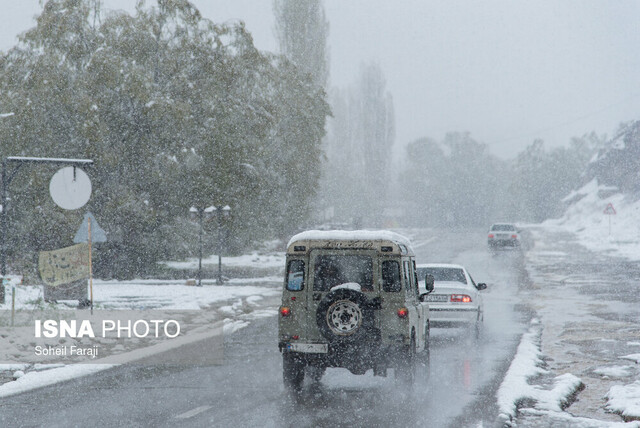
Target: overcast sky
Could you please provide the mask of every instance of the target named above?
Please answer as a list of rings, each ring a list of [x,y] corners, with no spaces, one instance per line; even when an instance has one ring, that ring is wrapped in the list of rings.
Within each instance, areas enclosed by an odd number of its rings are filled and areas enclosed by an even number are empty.
[[[640,0],[533,0],[529,1],[513,0],[324,0],[330,26],[331,84],[343,87],[355,80],[361,63],[373,60],[380,62],[395,104],[398,145],[424,136],[441,139],[447,131],[468,131],[476,139],[488,145],[492,153],[505,158],[513,157],[537,138],[543,139],[547,147],[566,145],[572,137],[592,131],[611,136],[620,122],[640,119]],[[271,0],[192,0],[205,17],[217,22],[238,19],[245,21],[257,47],[263,50],[277,51]],[[34,16],[40,11],[39,0],[0,0],[0,50],[6,51],[16,43],[16,35],[35,25]],[[105,7],[132,10],[136,0],[105,0]]]

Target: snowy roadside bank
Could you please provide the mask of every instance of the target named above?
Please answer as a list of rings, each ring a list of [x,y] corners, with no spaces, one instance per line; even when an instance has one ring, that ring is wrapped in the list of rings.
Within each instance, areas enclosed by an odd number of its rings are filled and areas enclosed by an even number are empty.
[[[529,380],[541,375],[550,373],[544,368],[544,363],[540,349],[540,338],[542,330],[539,320],[533,319],[529,330],[522,337],[514,358],[496,395],[500,413],[499,420],[506,426],[513,426],[513,421],[517,414],[519,408],[532,404],[535,409],[553,412],[560,412],[571,402],[572,398],[583,386],[582,381],[575,376],[569,373],[555,377],[551,389],[545,389],[541,386],[529,384]]]
[[[607,395],[607,410],[622,415],[626,422],[601,421],[589,418],[576,416],[564,411],[573,401],[585,386],[579,378],[569,372],[555,377],[547,386],[533,384],[529,382],[542,375],[547,375],[551,372],[545,368],[544,357],[540,349],[542,326],[538,320],[533,320],[530,329],[523,335],[515,356],[496,395],[500,413],[498,419],[503,427],[511,427],[520,426],[517,422],[518,414],[534,417],[543,417],[552,426],[567,426],[583,428],[614,428],[618,427],[635,428],[640,427],[640,422],[633,421],[640,413],[640,380],[630,385],[621,385],[613,386]],[[617,371],[600,369],[601,372],[614,375]],[[640,361],[640,353],[635,355]]]
[[[521,370],[518,380],[505,379],[501,408],[506,422],[522,427],[557,426],[580,427],[640,427],[640,367],[635,359],[640,346],[639,308],[634,303],[635,284],[633,278],[638,268],[635,264],[624,267],[630,271],[622,271],[616,259],[611,259],[607,251],[599,252],[588,251],[576,234],[545,225],[531,225],[531,230],[535,238],[535,246],[525,256],[530,283],[519,291],[521,296],[537,314],[539,325],[535,333],[530,331],[523,339],[528,371]],[[551,400],[540,399],[540,390],[552,391],[564,384],[565,391],[557,390],[558,395],[541,393]],[[526,373],[534,374],[525,380]],[[583,386],[576,388],[579,380]],[[509,395],[514,390],[519,393]]]

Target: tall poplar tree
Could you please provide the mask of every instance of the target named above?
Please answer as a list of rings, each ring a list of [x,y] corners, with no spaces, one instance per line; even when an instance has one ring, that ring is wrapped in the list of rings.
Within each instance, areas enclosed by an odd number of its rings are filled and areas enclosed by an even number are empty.
[[[325,89],[328,78],[328,53],[327,40],[329,27],[321,0],[274,0],[274,11],[276,20],[275,29],[280,48],[280,52],[296,65],[302,72],[311,75],[314,83]]]

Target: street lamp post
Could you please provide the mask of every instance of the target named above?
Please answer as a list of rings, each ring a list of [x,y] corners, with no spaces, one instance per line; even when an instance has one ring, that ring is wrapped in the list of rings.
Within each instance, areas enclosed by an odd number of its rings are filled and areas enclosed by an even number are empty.
[[[225,205],[223,208],[222,206],[216,207],[210,207],[217,213],[218,227],[218,240],[217,244],[218,260],[218,267],[217,284],[220,285],[223,283],[222,276],[221,262],[222,244],[222,237],[221,233],[222,229],[222,218],[230,216],[231,209],[229,205]]]
[[[211,210],[194,207],[190,207],[190,212],[192,219],[198,219],[199,225],[199,257],[197,277],[197,286],[202,286],[202,268],[203,246],[203,225],[204,217],[205,213],[209,214]]]
[[[190,209],[190,213],[193,220],[198,219],[199,223],[199,257],[197,279],[197,285],[202,287],[202,268],[203,246],[203,224],[205,219],[210,219],[215,213],[217,220],[217,242],[218,264],[217,284],[219,285],[223,283],[222,276],[221,261],[222,243],[222,219],[229,216],[231,209],[228,205],[215,207],[213,205],[206,208],[192,207]]]

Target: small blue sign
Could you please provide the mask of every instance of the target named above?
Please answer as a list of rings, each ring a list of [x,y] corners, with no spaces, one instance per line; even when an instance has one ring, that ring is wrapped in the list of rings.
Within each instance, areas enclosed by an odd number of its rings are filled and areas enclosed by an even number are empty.
[[[76,243],[84,243],[88,242],[88,220],[91,219],[91,239],[92,243],[106,242],[107,240],[106,233],[99,225],[92,213],[88,212],[84,215],[83,221],[75,235],[73,242]]]

